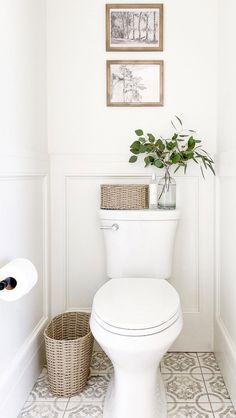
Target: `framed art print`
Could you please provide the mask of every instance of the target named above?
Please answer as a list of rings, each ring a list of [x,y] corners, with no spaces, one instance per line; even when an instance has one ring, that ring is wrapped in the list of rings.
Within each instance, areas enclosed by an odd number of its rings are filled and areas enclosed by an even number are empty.
[[[149,60],[136,60],[130,61],[126,60],[124,61],[117,60],[113,61],[107,61],[107,106],[163,106],[163,69],[164,65],[163,61]]]
[[[106,51],[163,51],[163,4],[106,4]]]

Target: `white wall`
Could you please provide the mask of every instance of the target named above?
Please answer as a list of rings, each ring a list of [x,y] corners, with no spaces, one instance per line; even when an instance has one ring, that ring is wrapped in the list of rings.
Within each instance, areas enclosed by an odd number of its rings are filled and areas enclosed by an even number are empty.
[[[219,0],[219,71],[218,124],[218,159],[219,173],[217,185],[217,227],[216,270],[217,274],[216,293],[215,338],[215,348],[226,382],[231,394],[231,398],[236,406],[236,327],[235,323],[236,313],[235,297],[236,293],[235,268],[235,250],[236,222],[235,218],[236,196],[235,192],[236,188],[236,168],[234,160],[236,149],[234,134],[234,123],[236,111],[236,63],[234,43],[233,41],[236,37],[235,16],[236,18],[236,4],[234,0]]]
[[[48,70],[48,136],[51,164],[52,238],[51,242],[53,294],[52,307],[54,313],[67,309],[90,309],[94,293],[105,280],[104,252],[97,214],[99,203],[99,187],[101,182],[147,182],[151,173],[140,165],[131,166],[127,161],[129,154],[129,145],[133,139],[133,131],[138,128],[167,135],[171,132],[170,118],[175,114],[183,117],[187,127],[197,129],[205,146],[211,153],[215,152],[216,134],[217,1],[192,0],[164,1],[164,52],[120,53],[105,53],[105,0],[78,1],[74,0],[48,0],[47,14],[48,52],[47,58]],[[214,180],[210,175],[204,181],[192,167],[186,176],[178,175],[178,204],[183,214],[178,232],[173,277],[172,281],[180,293],[184,312],[184,331],[174,347],[179,350],[212,350],[213,344],[213,244]],[[165,96],[165,106],[161,108],[106,108],[106,59],[163,59],[165,64],[164,84]]]
[[[39,276],[38,284],[30,293],[20,300],[12,303],[0,302],[1,341],[0,346],[1,369],[0,374],[0,416],[6,418],[16,418],[40,370],[41,362],[41,335],[47,319],[46,282],[47,266],[47,182],[48,164],[47,160],[46,111],[46,23],[45,0],[34,1],[30,0],[7,0],[0,3],[0,25],[1,29],[0,44],[1,59],[0,74],[0,111],[1,115],[0,130],[0,193],[1,197],[0,214],[0,267],[17,256],[29,258],[36,266]]]

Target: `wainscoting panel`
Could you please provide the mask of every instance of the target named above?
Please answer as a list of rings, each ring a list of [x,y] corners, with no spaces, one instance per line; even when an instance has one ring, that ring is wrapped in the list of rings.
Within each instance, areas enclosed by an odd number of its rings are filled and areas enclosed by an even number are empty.
[[[105,261],[105,255],[102,234],[99,228],[100,184],[105,183],[148,183],[150,176],[150,171],[138,168],[131,168],[121,160],[114,158],[96,165],[96,172],[94,171],[92,161],[85,158],[68,156],[63,158],[58,156],[52,156],[51,188],[52,192],[52,278],[53,282],[52,303],[53,314],[65,310],[90,310],[94,294],[106,280]],[[177,175],[177,199],[181,214],[175,245],[175,255],[171,282],[179,292],[184,314],[184,330],[172,349],[196,351],[207,351],[212,349],[212,319],[213,237],[213,182],[211,178],[204,182],[195,171],[185,176]]]
[[[48,162],[46,158],[39,161],[37,158],[5,156],[1,164],[0,177],[1,207],[0,211],[1,237],[0,243],[1,255],[1,266],[16,257],[25,257],[30,259],[36,266],[38,273],[38,282],[32,290],[20,300],[9,303],[2,301],[0,305],[1,329],[2,340],[1,347],[1,358],[5,358],[1,368],[0,385],[0,417],[9,418],[17,416],[42,367],[44,349],[42,343],[42,335],[48,319],[48,203]]]
[[[235,245],[236,225],[235,216],[236,196],[235,192],[236,188],[236,169],[234,161],[232,157],[232,151],[222,153],[218,155],[218,169],[219,175],[217,180],[216,189],[216,269],[215,316],[215,341],[214,348],[217,358],[234,406],[236,407],[236,329],[235,325],[236,309],[235,298],[236,292],[235,269]]]

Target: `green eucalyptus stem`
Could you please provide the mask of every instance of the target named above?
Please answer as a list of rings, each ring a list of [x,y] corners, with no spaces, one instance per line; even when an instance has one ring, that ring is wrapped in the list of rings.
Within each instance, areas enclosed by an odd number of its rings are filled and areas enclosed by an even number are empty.
[[[184,130],[182,122],[178,116],[176,116],[176,120],[181,129],[177,129],[175,125],[171,120],[171,122],[175,130],[174,134],[170,138],[164,139],[161,137],[157,138],[151,133],[144,134],[143,130],[139,129],[135,131],[137,138],[131,145],[130,148],[132,155],[129,160],[130,163],[134,163],[137,161],[139,154],[145,154],[144,159],[145,167],[151,165],[157,168],[166,170],[165,177],[166,175],[166,182],[170,182],[170,178],[169,169],[173,166],[175,166],[174,173],[183,167],[185,174],[190,161],[192,161],[199,166],[201,173],[204,179],[204,170],[210,169],[211,172],[215,175],[214,166],[213,168],[214,162],[210,155],[202,148],[201,140],[196,139],[194,130]]]
[[[170,185],[171,181],[171,177],[170,174],[169,169],[167,166],[165,169],[164,180],[165,178],[165,184],[164,182],[159,198],[158,196],[158,201],[160,200],[162,196],[166,189],[167,193],[169,190]]]

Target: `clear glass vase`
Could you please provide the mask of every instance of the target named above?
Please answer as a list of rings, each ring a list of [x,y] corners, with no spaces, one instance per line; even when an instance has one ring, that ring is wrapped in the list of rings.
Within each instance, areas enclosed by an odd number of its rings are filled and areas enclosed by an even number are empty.
[[[165,173],[165,176],[160,179],[158,183],[158,209],[174,210],[176,207],[176,184],[175,179],[171,177],[168,168]]]

